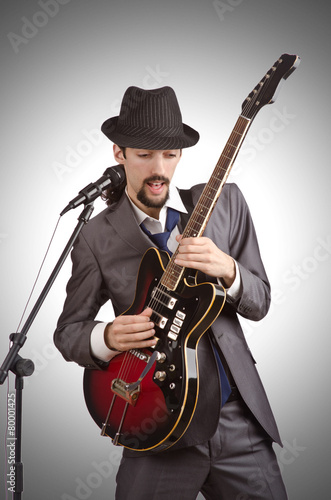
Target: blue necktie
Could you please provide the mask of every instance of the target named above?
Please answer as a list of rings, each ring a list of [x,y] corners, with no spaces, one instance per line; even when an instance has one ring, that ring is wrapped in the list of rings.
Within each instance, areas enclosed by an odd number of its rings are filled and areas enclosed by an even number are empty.
[[[159,249],[167,251],[172,256],[172,252],[168,249],[167,244],[170,235],[172,231],[177,225],[179,221],[179,212],[169,207],[167,209],[167,215],[165,231],[161,233],[152,234],[149,230],[148,231],[142,222],[141,227],[142,229],[156,245]],[[213,344],[215,354],[219,372],[221,383],[221,394],[222,406],[224,405],[231,393],[231,388],[222,363],[219,354],[215,345]]]
[[[148,231],[142,222],[141,227],[144,232],[148,235],[152,242],[156,244],[157,247],[168,252],[172,256],[172,252],[168,249],[167,244],[170,235],[173,230],[177,225],[179,221],[179,212],[169,207],[167,209],[167,215],[165,231],[161,233],[152,234],[149,230]]]

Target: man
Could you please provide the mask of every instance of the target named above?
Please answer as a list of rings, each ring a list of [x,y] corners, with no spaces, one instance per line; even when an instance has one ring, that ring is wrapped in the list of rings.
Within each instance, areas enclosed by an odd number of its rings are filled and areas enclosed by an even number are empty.
[[[117,477],[116,500],[147,499],[195,499],[200,491],[208,499],[244,500],[248,499],[283,500],[287,497],[272,446],[273,441],[281,443],[278,431],[269,404],[238,320],[237,313],[251,320],[260,320],[267,313],[270,302],[270,287],[260,256],[255,232],[248,208],[238,188],[233,184],[225,185],[202,238],[182,238],[181,234],[204,186],[195,186],[189,190],[178,190],[170,183],[185,148],[193,146],[199,140],[199,133],[183,123],[175,92],[168,87],[148,91],[131,86],[124,95],[119,117],[109,118],[101,128],[112,142],[115,160],[124,166],[127,186],[121,193],[111,193],[108,208],[89,222],[82,232],[72,253],[73,271],[67,287],[67,298],[55,334],[55,342],[66,360],[76,362],[85,368],[104,369],[112,358],[128,349],[152,348],[156,345],[155,326],[151,320],[152,309],[148,308],[136,315],[121,315],[132,304],[135,294],[136,277],[142,256],[153,243],[153,235],[165,230],[167,213],[174,209],[180,217],[174,228],[167,228],[169,235],[167,246],[172,252],[179,246],[175,264],[198,271],[197,280],[222,284],[227,292],[225,306],[209,330],[202,336],[198,346],[199,376],[199,398],[191,423],[182,438],[167,450],[159,453],[135,451],[125,448]],[[107,300],[111,300],[116,316],[112,323],[95,321],[96,314]]]

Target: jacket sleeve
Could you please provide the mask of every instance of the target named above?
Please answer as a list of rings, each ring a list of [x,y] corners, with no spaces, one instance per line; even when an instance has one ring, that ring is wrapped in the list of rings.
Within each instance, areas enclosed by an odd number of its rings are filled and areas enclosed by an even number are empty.
[[[256,321],[262,319],[268,312],[270,305],[270,286],[261,257],[259,247],[255,230],[248,206],[240,190],[235,184],[231,184],[231,194],[229,199],[230,209],[230,221],[229,243],[230,255],[237,261],[241,278],[241,294],[239,299],[232,304],[236,309],[239,314],[248,319]]]
[[[238,263],[241,281],[241,290],[238,298],[234,300],[228,297],[227,304],[239,314],[248,319],[256,321],[260,320],[267,314],[270,304],[270,285],[262,261],[256,234],[250,212],[246,202],[240,190],[236,184],[230,183],[224,186],[221,196],[213,212],[205,232],[206,236],[210,237],[219,248],[233,258]],[[210,276],[206,279],[211,281]]]
[[[57,348],[59,349],[66,361],[73,361],[84,367],[93,368],[102,368],[104,363],[95,359],[91,354],[90,345],[90,336],[93,329],[98,322],[94,320],[102,305],[108,300],[108,296],[98,264],[82,233],[81,233],[75,245],[71,255],[72,263],[72,274],[67,286],[67,295],[62,313],[59,318],[56,330],[54,334],[54,341]]]

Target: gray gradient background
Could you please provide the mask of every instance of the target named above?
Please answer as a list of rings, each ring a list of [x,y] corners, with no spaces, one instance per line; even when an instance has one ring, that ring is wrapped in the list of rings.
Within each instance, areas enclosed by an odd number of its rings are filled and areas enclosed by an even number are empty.
[[[195,148],[185,151],[175,179],[180,187],[207,180],[240,112],[241,103],[282,52],[300,54],[301,64],[283,86],[275,104],[262,109],[254,122],[230,178],[239,185],[249,203],[259,237],[262,255],[273,287],[273,305],[267,318],[258,324],[244,322],[245,330],[278,422],[286,448],[277,450],[291,500],[330,499],[330,408],[329,383],[330,322],[329,287],[331,248],[322,248],[330,236],[330,173],[329,169],[330,63],[329,6],[327,1],[227,0],[223,17],[210,0],[145,1],[68,0],[51,18],[36,1],[1,2],[1,118],[1,208],[0,231],[1,293],[1,361],[7,351],[9,333],[15,330],[60,211],[81,188],[98,177],[113,163],[111,143],[92,130],[98,130],[104,118],[117,114],[122,93],[131,84],[148,88],[170,85],[176,89],[185,122],[198,129],[202,138]],[[88,415],[82,395],[82,369],[63,360],[52,345],[52,334],[65,297],[65,285],[71,272],[68,260],[32,328],[21,354],[35,360],[36,373],[25,383],[23,451],[26,500],[89,498],[95,500],[113,499],[116,471],[120,453],[99,431]],[[31,305],[35,302],[74,226],[79,212],[75,210],[63,218]],[[5,499],[4,470],[6,387],[0,389],[1,464],[0,497]],[[7,34],[30,35],[14,49]],[[36,31],[23,31],[24,18],[40,24]],[[99,317],[109,321],[113,312],[104,310]],[[97,200],[95,214],[103,208],[103,202]],[[76,164],[71,163],[73,149],[76,153]],[[10,391],[14,386],[14,377],[10,376]],[[59,163],[67,169],[59,174]]]

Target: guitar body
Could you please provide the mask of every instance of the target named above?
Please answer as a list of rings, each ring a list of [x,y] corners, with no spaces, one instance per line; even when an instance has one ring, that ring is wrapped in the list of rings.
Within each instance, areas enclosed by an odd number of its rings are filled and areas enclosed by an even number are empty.
[[[141,451],[151,450],[158,451],[165,449],[174,444],[186,430],[193,416],[197,402],[199,385],[199,376],[197,358],[197,348],[199,340],[220,313],[225,301],[225,292],[223,288],[210,283],[190,284],[184,279],[175,291],[164,290],[155,292],[169,260],[169,255],[154,248],[150,248],[143,257],[137,279],[136,295],[133,303],[124,314],[138,314],[148,306],[152,306],[153,312],[151,319],[155,324],[156,336],[158,340],[155,349],[132,350],[118,355],[112,360],[106,370],[85,370],[84,379],[84,393],[87,406],[91,415],[104,434],[112,438],[115,443],[134,450]],[[126,386],[137,381],[146,367],[154,351],[161,353],[161,358],[154,362],[135,390],[127,390]]]

